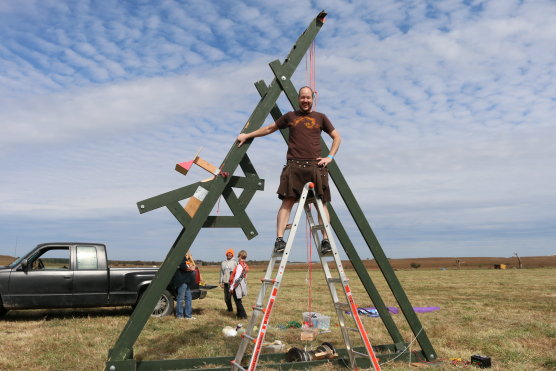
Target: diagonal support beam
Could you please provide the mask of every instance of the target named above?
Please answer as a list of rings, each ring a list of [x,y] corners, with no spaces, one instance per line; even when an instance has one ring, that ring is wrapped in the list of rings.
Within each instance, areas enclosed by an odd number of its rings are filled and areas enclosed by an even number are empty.
[[[436,353],[409,300],[365,216],[336,162],[331,162],[328,167],[330,175],[376,261],[407,321],[428,360],[432,361],[437,359]],[[400,333],[367,271],[362,264],[361,260],[343,228],[343,227],[330,203],[329,204],[332,226],[346,252],[366,290],[376,307],[384,324],[393,340],[397,344],[404,344],[403,339]],[[294,108],[298,107],[298,95],[294,87],[287,82],[281,81],[285,94]],[[255,84],[261,96],[265,94],[267,88],[262,80]],[[279,64],[274,63],[271,67],[277,78],[283,71]],[[282,115],[278,107],[273,107],[272,113],[275,121]],[[328,147],[321,137],[322,155],[330,153]],[[287,143],[287,132],[281,131]]]
[[[435,361],[437,357],[436,353],[427,335],[410,302],[384,252],[366,217],[352,192],[336,162],[334,161],[328,165],[330,175],[364,239],[380,269],[413,333],[426,356],[428,361]],[[284,90],[290,101],[297,100],[297,93],[290,90]],[[322,156],[329,153],[329,148],[321,137]],[[357,272],[363,282],[370,279],[369,274],[365,271]],[[393,340],[397,343],[401,343],[398,338]],[[336,226],[340,223],[336,217]],[[354,257],[355,250],[350,253]],[[357,260],[360,260],[357,255]]]
[[[223,191],[222,195],[226,201],[232,212],[237,219],[239,224],[245,235],[248,240],[252,239],[258,235],[254,226],[247,215],[245,208],[241,206],[238,199],[234,193],[231,187],[226,187]]]
[[[258,186],[264,187],[264,180],[260,179],[256,171],[247,154],[246,153],[240,162],[240,166],[245,175],[245,179],[246,178],[252,181],[256,181]],[[239,197],[239,202],[241,206],[245,208],[249,203],[255,194],[255,190],[249,190],[245,189]]]

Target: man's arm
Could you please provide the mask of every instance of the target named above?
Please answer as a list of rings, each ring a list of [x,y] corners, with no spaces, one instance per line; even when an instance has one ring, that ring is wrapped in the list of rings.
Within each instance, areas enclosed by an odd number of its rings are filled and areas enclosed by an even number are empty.
[[[329,134],[330,136],[333,140],[331,148],[328,155],[334,157],[336,154],[339,148],[341,141],[341,137],[339,132],[335,129]],[[320,166],[326,166],[331,162],[333,161],[333,158],[327,156],[322,158],[317,158],[319,167]]]
[[[275,122],[273,123],[268,125],[260,128],[252,132],[248,133],[243,133],[239,135],[238,135],[237,139],[238,143],[238,147],[240,147],[246,140],[257,137],[265,136],[270,134],[278,130],[278,127]]]

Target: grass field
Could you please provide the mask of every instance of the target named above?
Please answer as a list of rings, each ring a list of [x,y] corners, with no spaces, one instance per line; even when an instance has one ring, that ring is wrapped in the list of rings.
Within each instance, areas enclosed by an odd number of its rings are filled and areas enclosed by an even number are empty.
[[[556,369],[556,270],[552,268],[496,270],[489,269],[441,270],[416,270],[398,271],[397,274],[413,306],[439,306],[442,310],[418,315],[438,355],[444,362],[434,369],[449,370],[461,367],[452,365],[449,359],[458,358],[469,360],[472,354],[490,355],[494,370],[543,370]],[[132,311],[127,308],[112,309],[11,311],[0,322],[0,370],[36,369],[47,370],[102,370],[108,353]],[[215,289],[203,300],[193,302],[195,321],[176,320],[172,317],[150,319],[134,347],[136,359],[166,359],[234,355],[240,338],[223,338],[221,331],[225,325],[235,326],[239,321],[225,312],[221,289]],[[303,269],[293,269],[286,272],[277,304],[271,319],[267,340],[279,339],[291,346],[303,347],[298,329],[278,329],[276,325],[301,320],[302,313],[308,309],[308,293],[307,272]],[[315,264],[312,285],[312,310],[331,316],[333,324],[335,318],[327,289],[319,266]],[[364,317],[364,323],[373,344],[388,344],[392,343],[380,319]],[[248,277],[250,292],[244,302],[247,308],[253,304],[258,290],[258,279],[264,275],[263,267],[252,267]],[[360,306],[372,306],[353,271],[348,271],[356,302]],[[330,341],[341,349],[342,343],[338,328],[332,325],[332,332],[319,335],[315,342],[307,344],[311,350],[324,341]],[[371,275],[387,306],[397,306],[378,272],[372,270]],[[392,316],[408,341],[412,339],[401,313]],[[215,267],[204,267],[203,275],[207,283],[217,283],[217,272]],[[391,363],[382,365],[383,370],[404,370],[412,367],[406,363]],[[331,365],[320,369],[335,369]]]

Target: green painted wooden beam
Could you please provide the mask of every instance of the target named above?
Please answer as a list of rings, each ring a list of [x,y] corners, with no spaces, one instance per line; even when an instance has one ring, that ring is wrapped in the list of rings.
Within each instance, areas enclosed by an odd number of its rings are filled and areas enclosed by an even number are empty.
[[[331,221],[331,225],[339,241],[347,255],[351,263],[373,304],[377,310],[380,318],[395,344],[402,344],[404,340],[395,323],[377,288],[374,284],[367,270],[364,266],[355,248],[336,213],[331,203],[327,203]]]
[[[329,165],[329,172],[339,192],[371,252],[378,266],[381,271],[413,333],[426,356],[428,361],[436,361],[437,355],[427,335],[395,273],[358,202],[352,192],[335,161]],[[328,149],[322,140],[323,150],[328,154]]]
[[[240,228],[240,223],[238,219],[234,216],[209,216],[203,225],[203,228]]]
[[[141,361],[131,360],[110,362],[110,366],[115,366],[114,371],[152,371],[171,370],[194,371],[202,370],[207,371],[222,371],[230,369],[230,362],[234,357],[224,357],[216,357],[185,359],[159,360],[151,360]],[[309,370],[329,363],[333,365],[349,368],[349,361],[346,349],[337,349],[338,358],[329,360],[322,360],[303,362],[285,362],[286,353],[262,354],[260,357],[259,367],[264,368],[283,370],[300,369],[305,369]],[[408,351],[407,346],[403,352],[394,352],[394,345],[381,345],[375,348],[375,353],[381,364],[394,361],[412,362],[425,361],[424,355],[419,351]],[[359,368],[368,368],[373,367],[368,359],[361,358],[357,360]],[[355,347],[354,350],[360,352],[366,351],[363,347]],[[214,365],[210,368],[205,368],[206,364]]]
[[[192,196],[197,188],[202,182],[197,182],[181,188],[167,192],[163,194],[138,202],[137,206],[141,214],[163,207],[164,207],[173,202],[183,200]]]
[[[240,162],[240,166],[245,175],[245,179],[256,182],[260,188],[255,190],[260,190],[264,189],[264,180],[260,179],[254,167],[247,154],[246,153]],[[252,190],[245,189],[239,196],[239,204],[245,209],[249,203],[254,195],[256,191]]]
[[[250,240],[258,235],[258,233],[255,228],[248,216],[246,212],[244,207],[240,204],[238,199],[231,187],[225,187],[222,193],[222,195],[226,201],[230,209],[239,222],[240,227],[243,231],[247,239]]]

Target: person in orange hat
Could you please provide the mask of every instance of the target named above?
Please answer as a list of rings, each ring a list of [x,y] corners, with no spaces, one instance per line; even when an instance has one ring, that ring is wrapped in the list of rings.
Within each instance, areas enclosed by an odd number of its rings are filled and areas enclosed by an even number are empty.
[[[226,252],[226,260],[222,261],[221,265],[220,280],[220,285],[224,290],[224,297],[228,312],[233,312],[232,301],[232,295],[230,292],[229,287],[230,275],[234,270],[238,263],[236,259],[234,259],[234,250],[229,248]]]

